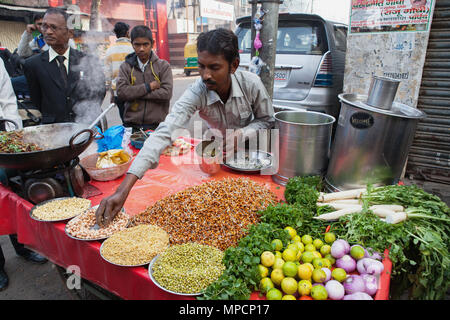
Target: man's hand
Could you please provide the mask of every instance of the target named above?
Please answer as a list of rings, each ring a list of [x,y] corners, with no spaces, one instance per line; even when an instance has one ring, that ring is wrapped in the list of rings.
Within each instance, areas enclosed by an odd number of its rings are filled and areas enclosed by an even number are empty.
[[[96,216],[96,223],[100,226],[107,226],[121,210],[133,186],[138,179],[135,175],[131,174],[127,174],[123,182],[118,188],[114,194],[102,200],[95,214]]]
[[[160,83],[156,81],[154,81],[150,83],[150,87],[152,91],[160,88]]]
[[[30,35],[33,31],[37,30],[37,27],[33,24],[28,24],[26,28],[26,30]]]

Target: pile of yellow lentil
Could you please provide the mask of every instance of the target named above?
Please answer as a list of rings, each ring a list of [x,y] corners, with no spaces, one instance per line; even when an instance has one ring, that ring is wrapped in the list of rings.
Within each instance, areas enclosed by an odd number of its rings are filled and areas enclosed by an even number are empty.
[[[164,251],[169,246],[169,238],[166,232],[157,226],[149,225],[142,225],[125,229],[115,233],[104,242],[101,247],[101,255],[108,261],[115,264],[125,266],[137,266],[147,264],[158,254]]]
[[[258,211],[262,211],[272,204],[278,202],[277,196],[266,187],[251,180],[242,178],[235,179],[228,178],[226,179],[209,181],[200,185],[188,188],[182,191],[161,199],[141,213],[131,218],[131,226],[143,224],[150,224],[159,226],[169,234],[171,245],[192,242],[213,246],[223,251],[231,246],[235,246],[242,237],[246,235],[246,230],[250,225],[260,223]]]

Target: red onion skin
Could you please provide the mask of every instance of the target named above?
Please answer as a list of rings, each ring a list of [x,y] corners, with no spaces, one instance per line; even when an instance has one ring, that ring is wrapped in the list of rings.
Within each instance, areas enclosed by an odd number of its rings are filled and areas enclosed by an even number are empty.
[[[344,288],[347,295],[353,294],[359,292],[365,292],[365,285],[364,281],[362,277],[358,275],[350,275],[343,283]]]
[[[348,273],[355,271],[356,267],[356,262],[352,257],[348,255],[345,255],[341,258],[336,260],[336,266],[343,269]]]

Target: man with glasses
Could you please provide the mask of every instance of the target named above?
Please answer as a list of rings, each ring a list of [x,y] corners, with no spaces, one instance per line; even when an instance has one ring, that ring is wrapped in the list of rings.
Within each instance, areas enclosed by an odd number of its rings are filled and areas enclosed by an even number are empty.
[[[105,78],[100,60],[70,47],[68,42],[74,36],[74,29],[67,23],[69,18],[66,12],[57,8],[51,8],[46,11],[41,28],[45,42],[50,46],[49,50],[27,59],[25,63],[25,74],[28,82],[33,103],[42,114],[42,124],[69,122],[77,122],[90,123],[100,112],[102,103],[106,93]]]

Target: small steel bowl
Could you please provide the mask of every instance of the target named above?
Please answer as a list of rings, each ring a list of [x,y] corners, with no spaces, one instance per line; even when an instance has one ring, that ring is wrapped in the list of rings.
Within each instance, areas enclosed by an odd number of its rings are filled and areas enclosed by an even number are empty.
[[[215,146],[211,146],[207,148],[211,143],[214,143],[214,141],[201,141],[195,148],[196,154],[200,157],[201,161],[199,165],[201,170],[206,173],[210,175],[214,175],[221,170],[221,164],[223,161],[222,156],[222,152]],[[205,154],[205,151],[212,150],[214,149],[216,154],[212,156]]]

